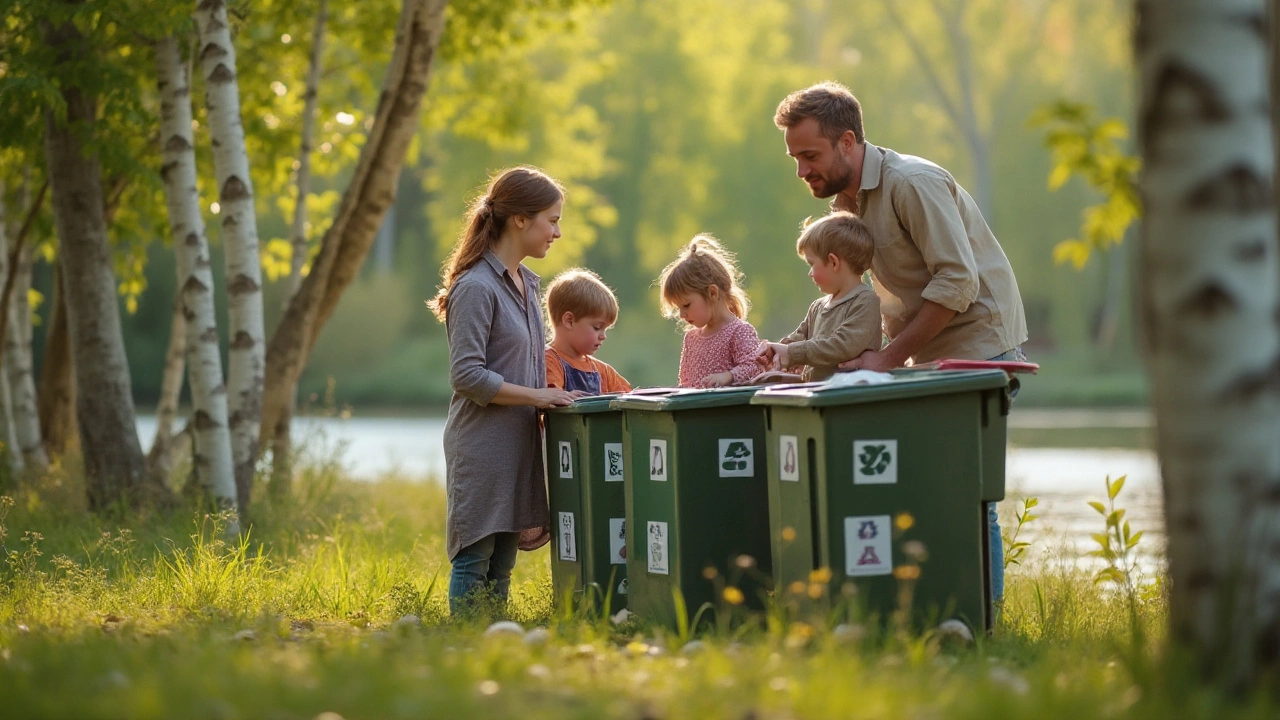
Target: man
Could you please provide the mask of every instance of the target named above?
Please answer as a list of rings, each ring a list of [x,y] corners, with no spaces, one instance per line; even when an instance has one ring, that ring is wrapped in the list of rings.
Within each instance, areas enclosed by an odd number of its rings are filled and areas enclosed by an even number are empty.
[[[1010,263],[971,197],[944,168],[921,158],[898,153],[866,143],[860,103],[847,87],[828,81],[791,93],[778,105],[774,123],[783,130],[788,154],[797,162],[797,173],[816,198],[832,198],[832,208],[853,211],[867,224],[876,243],[871,270],[889,343],[877,351],[869,350],[839,366],[843,369],[865,369],[884,372],[911,362],[917,364],[944,358],[1025,360],[1020,345],[1028,339],[1023,306]],[[994,502],[987,507],[991,539],[993,595],[999,600],[1003,594],[1003,554]]]

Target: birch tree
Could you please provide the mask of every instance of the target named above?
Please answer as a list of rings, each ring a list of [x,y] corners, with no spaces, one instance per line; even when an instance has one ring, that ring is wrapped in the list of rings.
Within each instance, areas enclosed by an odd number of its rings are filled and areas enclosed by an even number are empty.
[[[1164,491],[1169,556],[1171,637],[1193,653],[1204,674],[1240,689],[1280,666],[1280,442],[1280,330],[1276,327],[1280,282],[1268,77],[1268,32],[1263,0],[1169,0],[1137,3],[1136,59],[1140,76],[1140,140],[1145,168],[1141,186],[1146,217],[1141,232],[1142,268],[1141,312]]]
[[[252,184],[241,121],[235,50],[230,35],[226,6],[224,0],[199,0],[194,13],[200,36],[199,60],[204,78],[210,133],[213,142],[223,243],[225,250],[230,333],[229,370],[227,377],[229,421],[235,477],[237,504],[243,514],[247,506],[257,454],[264,382],[265,338],[259,246]]]
[[[7,450],[10,469],[14,474],[20,474],[24,468],[23,456],[19,446],[14,420],[11,388],[7,374],[0,374],[0,431],[3,431],[3,440]],[[8,239],[4,181],[0,178],[0,277],[5,277],[9,271],[8,265],[10,253]],[[9,348],[8,338],[13,334],[11,327],[5,334],[5,350]]]
[[[285,301],[286,310],[302,283],[304,263],[309,253],[307,230],[307,201],[311,186],[311,158],[327,16],[327,0],[319,0],[312,36],[312,44],[305,90],[298,164],[296,175],[296,200],[292,222],[289,285]],[[287,498],[291,491],[293,450],[291,424],[297,402],[297,383],[277,425],[278,431],[274,433],[272,453],[273,466],[270,490],[273,498],[280,499]]]
[[[417,131],[422,100],[444,25],[446,0],[404,0],[392,55],[373,123],[335,220],[322,239],[319,254],[272,337],[267,360],[267,379],[262,418],[263,432],[273,436],[287,428],[287,408],[295,395],[298,379],[325,321],[331,316],[342,293],[354,279],[375,238],[383,217],[395,199],[396,188],[410,141]]]
[[[33,369],[33,331],[29,298],[32,276],[32,247],[27,243],[17,253],[17,268],[2,364],[12,392],[13,417],[18,448],[27,466],[37,470],[44,470],[49,464],[41,436]]]
[[[197,484],[223,508],[236,508],[238,500],[228,416],[228,396],[223,374],[214,303],[214,285],[208,244],[199,203],[189,78],[175,37],[167,37],[156,45],[157,74],[161,103],[161,143],[164,153],[162,174],[178,270],[179,303],[182,315],[195,440],[192,460]]]
[[[148,499],[163,499],[165,489],[148,483],[137,434],[129,371],[124,349],[111,255],[107,240],[103,189],[98,155],[84,143],[85,131],[93,129],[96,118],[96,98],[93,88],[81,86],[74,70],[93,64],[93,58],[79,29],[69,19],[57,24],[45,23],[45,43],[55,57],[55,72],[66,72],[60,79],[61,112],[51,107],[45,111],[46,165],[51,187],[64,284],[68,329],[73,354],[77,392],[76,411],[91,510],[101,510],[120,502],[136,503]]]

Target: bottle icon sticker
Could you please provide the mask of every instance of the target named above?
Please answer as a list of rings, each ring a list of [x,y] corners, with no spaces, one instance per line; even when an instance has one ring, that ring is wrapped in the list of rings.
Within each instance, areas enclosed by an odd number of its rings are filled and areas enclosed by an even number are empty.
[[[610,563],[625,565],[627,556],[626,545],[625,518],[609,518],[610,538]]]
[[[780,481],[799,482],[798,457],[798,436],[782,435],[780,439],[779,455],[780,473]]]
[[[575,526],[573,512],[558,512],[559,521],[557,531],[559,560],[577,563]]]
[[[622,443],[604,443],[604,481],[609,482],[620,482],[624,480],[623,448]]]
[[[664,439],[650,439],[649,462],[649,480],[667,482],[667,441]]]
[[[893,484],[897,483],[898,455],[897,440],[859,440],[853,442],[854,468],[854,484]]]
[[[648,521],[646,542],[648,554],[647,563],[647,569],[650,574],[656,574],[669,575],[667,522]]]
[[[719,439],[719,449],[718,468],[720,477],[754,477],[754,464],[753,439],[748,438],[738,439],[723,439]]]
[[[559,459],[558,463],[559,471],[559,478],[564,479],[568,479],[572,478],[572,456],[571,443],[566,441],[560,441],[558,444],[559,451],[558,452]]]
[[[890,515],[879,516],[845,517],[845,525],[846,575],[852,577],[876,576],[892,574],[891,535]]]

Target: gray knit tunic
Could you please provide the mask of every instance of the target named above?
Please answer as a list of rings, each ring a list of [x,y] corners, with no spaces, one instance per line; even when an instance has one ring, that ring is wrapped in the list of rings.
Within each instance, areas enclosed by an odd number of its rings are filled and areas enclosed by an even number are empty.
[[[502,406],[489,404],[504,382],[535,388],[545,388],[544,330],[540,312],[539,277],[522,264],[520,269],[530,296],[523,300],[519,286],[492,250],[458,278],[449,290],[446,325],[449,343],[452,395],[444,436],[448,509],[447,526],[447,551],[451,561],[464,548],[492,534],[547,526],[548,508],[537,408],[527,406]]]

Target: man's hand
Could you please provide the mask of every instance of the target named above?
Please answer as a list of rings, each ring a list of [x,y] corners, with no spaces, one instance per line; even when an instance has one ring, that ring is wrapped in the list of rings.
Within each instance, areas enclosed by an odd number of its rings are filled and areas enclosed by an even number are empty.
[[[867,350],[854,359],[840,363],[838,367],[842,370],[852,370],[863,369],[878,372],[887,372],[892,369],[902,366],[903,362],[895,360],[886,349],[879,351]]]
[[[715,388],[727,386],[731,384],[733,380],[733,376],[731,372],[727,371],[725,372],[712,374],[705,377],[699,382],[699,387],[704,388]]]

